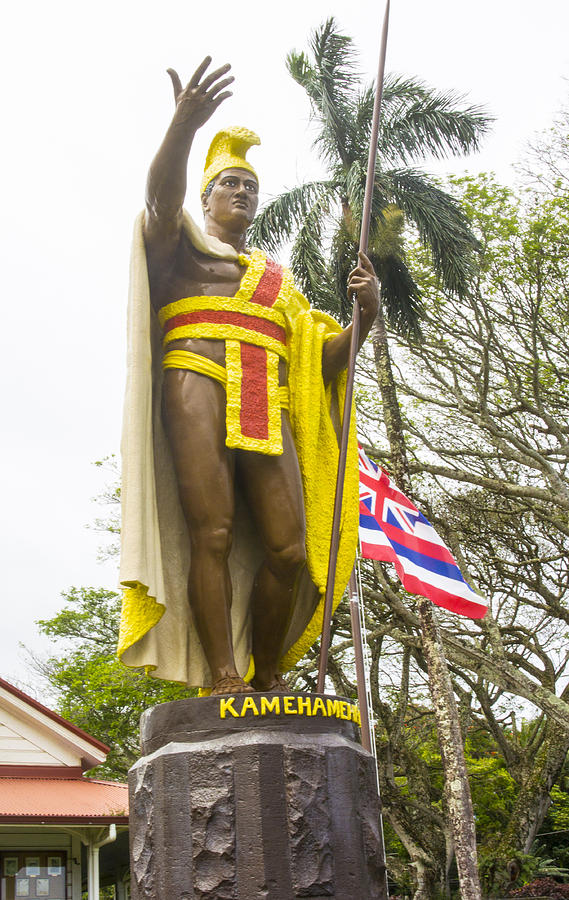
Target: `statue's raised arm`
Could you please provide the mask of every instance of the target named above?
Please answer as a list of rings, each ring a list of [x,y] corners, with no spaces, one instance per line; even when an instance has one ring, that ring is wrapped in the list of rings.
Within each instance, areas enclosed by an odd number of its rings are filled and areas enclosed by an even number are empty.
[[[225,90],[235,79],[231,76],[225,77],[231,68],[229,63],[205,75],[212,60],[208,55],[198,67],[184,89],[177,71],[168,69],[173,86],[176,106],[174,115],[159,150],[150,167],[147,184],[144,232],[147,249],[151,256],[157,255],[163,259],[175,250],[181,232],[182,222],[182,208],[186,193],[187,165],[193,139],[198,129],[209,119],[224,100],[231,96],[231,91]]]

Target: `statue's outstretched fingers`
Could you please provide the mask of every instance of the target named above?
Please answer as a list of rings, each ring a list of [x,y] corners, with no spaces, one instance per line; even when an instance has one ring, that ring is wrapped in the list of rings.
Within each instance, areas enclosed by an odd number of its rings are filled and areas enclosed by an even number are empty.
[[[188,88],[193,88],[198,86],[201,79],[203,75],[211,63],[212,61],[212,57],[208,55],[204,59],[198,67],[192,76],[188,84]]]
[[[217,94],[230,84],[234,82],[234,77],[229,77],[218,83],[213,85],[210,89],[205,96],[209,100],[213,100]],[[231,94],[231,92],[227,92],[227,96]]]
[[[200,86],[204,91],[208,91],[211,86],[220,78],[228,72],[231,68],[231,64],[227,63],[214,71],[205,78],[204,79]],[[234,80],[232,76],[231,80]]]
[[[212,113],[224,102],[224,100],[232,96],[232,92],[227,91],[223,93],[213,100],[211,101],[212,107]]]

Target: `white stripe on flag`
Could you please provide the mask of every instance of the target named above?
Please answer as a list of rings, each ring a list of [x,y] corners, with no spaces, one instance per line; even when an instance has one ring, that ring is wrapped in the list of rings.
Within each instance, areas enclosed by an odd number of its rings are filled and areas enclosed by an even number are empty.
[[[392,546],[384,532],[382,530],[374,529],[369,529],[360,525],[359,532],[360,543],[365,543],[372,544],[376,546],[385,546],[391,549],[392,554],[394,552]]]
[[[402,556],[398,557],[399,563],[406,574],[414,576],[426,584],[431,585],[450,594],[458,596],[484,606],[487,606],[486,600],[480,595],[475,593],[466,582],[446,577],[426,569],[418,565],[407,558]]]
[[[419,539],[432,543],[447,549],[445,542],[440,537],[432,525],[418,521],[414,527],[414,536]]]

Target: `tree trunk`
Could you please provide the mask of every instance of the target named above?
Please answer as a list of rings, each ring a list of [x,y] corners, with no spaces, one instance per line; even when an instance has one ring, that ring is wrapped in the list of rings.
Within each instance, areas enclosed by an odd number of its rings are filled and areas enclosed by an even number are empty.
[[[451,896],[450,879],[450,872],[455,853],[454,841],[451,827],[445,831],[446,861],[444,873],[443,896],[449,900]]]
[[[461,900],[480,900],[481,894],[478,875],[475,825],[470,790],[466,768],[457,706],[444,654],[438,627],[430,601],[422,598],[419,602],[423,648],[428,668],[430,693],[433,701],[439,745],[445,779],[445,791],[454,842],[461,893]]]
[[[419,605],[422,642],[428,669],[430,693],[432,697],[444,775],[446,796],[455,849],[462,900],[480,900],[481,896],[478,874],[476,837],[472,804],[463,748],[458,712],[437,623],[430,601],[421,598]],[[384,314],[380,305],[373,333],[374,356],[382,402],[384,422],[390,446],[390,453],[395,482],[404,493],[412,495],[410,477],[402,422],[392,370]],[[418,884],[416,899],[432,895],[420,892],[426,888]],[[418,881],[425,876],[416,865]]]
[[[414,861],[414,866],[416,874],[416,889],[412,900],[432,900],[435,888],[435,880],[432,872],[429,868],[425,866],[419,861]]]
[[[420,820],[419,833],[413,836],[412,831],[417,832],[417,819],[416,817],[410,827],[398,805],[388,801],[384,807],[385,817],[407,852],[409,856],[410,866],[415,872],[415,890],[422,890],[421,885],[429,885],[429,892],[426,896],[432,900],[437,873],[442,870],[437,856],[436,847],[428,845],[432,827],[432,822]],[[394,870],[395,879],[403,880],[401,871],[396,863]],[[382,796],[389,796],[387,785],[385,790],[382,789]],[[419,892],[413,898],[425,896]],[[407,878],[408,875],[409,862],[406,868]]]
[[[550,790],[562,770],[569,748],[569,737],[567,730],[554,723],[549,723],[546,727],[546,734],[543,747],[529,766],[529,772],[520,789],[507,826],[493,858],[489,864],[488,889],[501,891],[509,879],[507,875],[509,863],[530,852],[532,846],[550,806]]]

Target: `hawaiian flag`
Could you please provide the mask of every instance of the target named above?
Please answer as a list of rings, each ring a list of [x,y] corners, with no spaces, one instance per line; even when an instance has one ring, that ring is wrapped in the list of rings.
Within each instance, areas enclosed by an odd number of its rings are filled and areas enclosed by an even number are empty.
[[[435,604],[448,610],[475,619],[483,618],[487,611],[487,605],[483,597],[475,593],[465,581],[454,558],[433,527],[411,501],[402,494],[384,471],[368,458],[360,446],[359,450],[360,500],[359,532],[362,557],[393,563],[404,587],[408,592],[428,598]]]

